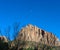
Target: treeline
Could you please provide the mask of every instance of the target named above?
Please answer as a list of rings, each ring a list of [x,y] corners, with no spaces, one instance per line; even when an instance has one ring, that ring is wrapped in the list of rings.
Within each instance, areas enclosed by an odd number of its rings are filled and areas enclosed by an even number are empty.
[[[56,47],[54,46],[52,47],[52,46],[48,46],[44,44],[40,44],[36,46],[36,45],[33,44],[37,44],[34,42],[21,41],[20,44],[17,43],[17,41],[12,41],[7,43],[6,42],[0,42],[0,50],[60,50],[60,47]],[[15,46],[11,46],[11,43],[14,42]],[[28,47],[26,47],[26,44]],[[20,45],[20,46],[19,46]]]

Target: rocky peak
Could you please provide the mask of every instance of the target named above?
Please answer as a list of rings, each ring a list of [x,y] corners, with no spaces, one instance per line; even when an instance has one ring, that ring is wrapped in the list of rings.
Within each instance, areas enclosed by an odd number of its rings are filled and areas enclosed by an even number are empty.
[[[56,39],[58,39],[56,36],[49,32],[47,32],[37,27],[30,24],[29,23],[26,27],[22,28],[19,34],[18,35],[17,40],[32,41],[45,44],[52,46],[52,45],[55,46],[59,46],[60,44],[60,42]]]
[[[7,38],[4,36],[0,36],[0,41],[7,42],[8,42]]]

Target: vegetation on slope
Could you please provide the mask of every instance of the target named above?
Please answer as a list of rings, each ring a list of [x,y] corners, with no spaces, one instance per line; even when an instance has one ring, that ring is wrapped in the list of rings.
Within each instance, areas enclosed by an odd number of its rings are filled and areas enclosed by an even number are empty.
[[[60,47],[52,46],[48,46],[44,44],[34,42],[28,41],[19,41],[13,40],[15,41],[9,41],[8,43],[1,41],[0,42],[0,50],[60,50]]]

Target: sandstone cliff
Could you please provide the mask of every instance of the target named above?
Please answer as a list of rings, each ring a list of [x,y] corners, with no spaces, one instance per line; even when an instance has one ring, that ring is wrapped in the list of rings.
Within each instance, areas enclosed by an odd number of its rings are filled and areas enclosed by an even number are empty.
[[[18,35],[17,40],[32,41],[45,44],[52,46],[60,46],[60,43],[57,37],[51,33],[49,32],[43,31],[45,30],[40,29],[37,27],[30,24],[26,26],[27,27],[22,28],[19,34]]]

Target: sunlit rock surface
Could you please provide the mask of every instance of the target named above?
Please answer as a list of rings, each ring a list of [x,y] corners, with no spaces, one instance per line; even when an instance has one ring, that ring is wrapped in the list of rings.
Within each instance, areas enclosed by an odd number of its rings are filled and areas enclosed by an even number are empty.
[[[56,36],[49,32],[47,32],[37,27],[30,24],[26,26],[27,27],[22,28],[19,34],[18,35],[17,40],[32,41],[44,44],[52,46],[60,46],[60,42],[58,38]]]

